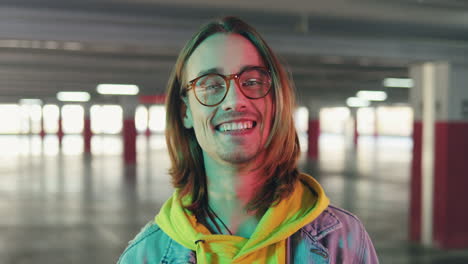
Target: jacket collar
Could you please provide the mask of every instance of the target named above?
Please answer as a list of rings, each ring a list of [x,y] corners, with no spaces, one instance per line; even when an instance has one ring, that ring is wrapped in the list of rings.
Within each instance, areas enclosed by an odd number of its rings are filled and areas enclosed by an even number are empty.
[[[302,231],[308,234],[311,238],[315,240],[319,240],[331,232],[342,227],[342,224],[336,216],[330,209],[329,207],[323,211],[316,219],[302,228]]]

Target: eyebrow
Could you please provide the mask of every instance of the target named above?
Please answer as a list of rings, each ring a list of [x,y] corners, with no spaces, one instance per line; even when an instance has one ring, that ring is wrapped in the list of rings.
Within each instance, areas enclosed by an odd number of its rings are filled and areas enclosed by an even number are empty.
[[[213,67],[215,68],[211,68],[204,70],[200,71],[197,76],[201,76],[207,74],[214,73],[219,74],[223,74],[220,72],[223,72],[221,68],[217,67]],[[257,67],[264,67],[260,65],[244,65],[239,72],[241,72],[245,70],[246,68]]]
[[[206,74],[215,73],[219,73],[221,72],[221,68],[216,68],[217,67],[213,68],[208,68],[210,69],[200,71],[197,76],[201,76]]]

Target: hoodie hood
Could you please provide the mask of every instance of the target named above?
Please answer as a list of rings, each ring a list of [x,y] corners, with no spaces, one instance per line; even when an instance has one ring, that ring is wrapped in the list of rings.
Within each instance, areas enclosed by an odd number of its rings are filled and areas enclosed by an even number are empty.
[[[182,245],[196,252],[198,263],[284,263],[286,255],[286,239],[319,216],[329,206],[329,201],[319,183],[309,175],[301,173],[299,179],[296,183],[292,194],[277,204],[271,206],[261,218],[255,230],[250,238],[245,238],[237,236],[212,234],[206,227],[198,223],[194,215],[189,211],[183,208],[183,204],[188,203],[190,198],[186,196],[180,201],[178,189],[173,195],[163,206],[155,219],[160,228],[170,237]]]

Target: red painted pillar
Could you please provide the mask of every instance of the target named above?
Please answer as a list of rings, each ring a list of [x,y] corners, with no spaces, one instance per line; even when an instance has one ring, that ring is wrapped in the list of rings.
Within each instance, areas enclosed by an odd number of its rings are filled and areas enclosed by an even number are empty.
[[[40,135],[41,139],[43,139],[44,138],[46,133],[45,134],[44,119],[44,110],[43,112],[44,105],[42,105],[41,108],[41,118],[40,123],[41,127],[39,135]]]
[[[423,181],[422,174],[422,152],[423,138],[422,113],[423,97],[422,99],[423,91],[423,74],[422,67],[419,65],[410,68],[410,75],[414,82],[414,87],[411,88],[410,93],[410,100],[412,105],[414,118],[413,125],[413,132],[412,137],[413,141],[412,158],[410,181],[409,228],[409,240],[415,242],[422,242],[423,210],[423,194],[422,185]]]
[[[436,122],[435,129],[436,138],[435,147],[435,164],[434,192],[438,195],[434,202],[434,239],[437,245],[443,248],[468,248],[468,207],[466,202],[468,201],[468,194],[467,190],[468,184],[468,121],[458,121],[440,120]],[[468,100],[466,104],[468,109]],[[468,92],[466,98],[468,99]]]
[[[150,124],[150,105],[146,105],[147,113],[147,125],[145,133],[146,137],[150,137],[152,132],[151,133]]]
[[[319,154],[319,147],[320,127],[320,122],[318,117],[314,118],[316,119],[311,119],[309,120],[308,129],[308,156],[309,158],[314,160],[318,160]]]
[[[123,156],[125,164],[135,164],[137,159],[136,142],[137,132],[135,124],[135,113],[138,102],[136,97],[125,96],[121,98],[121,105],[123,109],[124,118],[123,123],[122,137],[123,141]]]
[[[83,141],[84,139],[84,153],[91,153],[91,140],[92,136],[91,125],[91,120],[88,118],[84,120]]]
[[[124,149],[123,147],[124,155],[124,160],[126,164],[132,164],[136,163],[136,139],[137,133],[135,125],[134,119],[125,119],[123,125],[123,139]]]
[[[83,138],[84,142],[84,153],[91,153],[91,141],[92,135],[91,124],[90,111],[90,107],[87,105],[85,105],[84,108],[84,113],[85,111],[84,118]]]
[[[468,65],[441,63],[434,63],[435,73],[435,94],[436,116],[434,128],[434,192],[435,196],[434,203],[434,217],[433,234],[435,245],[442,248],[460,248],[468,249],[468,190],[468,90],[466,86],[468,82]]]
[[[409,223],[409,237],[411,241],[419,242],[421,239],[421,226],[422,194],[422,187],[421,189],[422,181],[421,177],[422,155],[422,122],[419,120],[415,120],[413,124],[413,142],[411,174],[410,187],[410,200]]]
[[[308,117],[308,121],[307,134],[308,141],[307,156],[310,160],[315,160],[316,162],[319,158],[319,154],[320,150],[319,146],[320,130],[320,112],[323,106],[323,102],[315,100],[305,100],[308,102],[304,102],[307,106],[308,114],[307,112]]]
[[[62,143],[62,142],[64,134],[63,130],[62,113],[62,105],[57,106],[59,107],[58,125],[57,138],[58,136],[58,142],[61,147]]]
[[[358,132],[358,123],[357,112],[357,108],[353,108],[355,107],[351,108],[350,107],[350,112],[353,124],[352,137],[352,142],[354,147],[357,148],[358,144],[359,135]]]
[[[419,240],[425,245],[448,249],[468,249],[468,212],[466,202],[468,198],[468,91],[465,86],[468,81],[468,65],[454,64],[442,62],[413,65],[410,70],[410,74],[415,82],[415,93],[419,96],[412,96],[413,105],[415,110],[414,142],[411,187],[410,236],[412,240]],[[419,123],[418,115],[422,116]]]

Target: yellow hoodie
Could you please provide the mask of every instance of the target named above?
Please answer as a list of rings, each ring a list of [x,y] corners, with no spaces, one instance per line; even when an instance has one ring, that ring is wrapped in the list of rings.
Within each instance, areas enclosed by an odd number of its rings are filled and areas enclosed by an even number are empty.
[[[296,183],[294,191],[291,196],[276,205],[269,208],[260,220],[250,239],[237,236],[212,234],[206,227],[198,223],[194,215],[183,207],[178,198],[179,194],[177,190],[169,200],[164,204],[155,221],[166,234],[180,244],[196,252],[197,262],[202,264],[213,263],[263,263],[274,264],[285,263],[286,255],[286,239],[320,215],[328,207],[329,201],[322,188],[317,181],[307,174],[300,174],[300,180]],[[186,197],[181,203],[185,203],[190,198]]]

